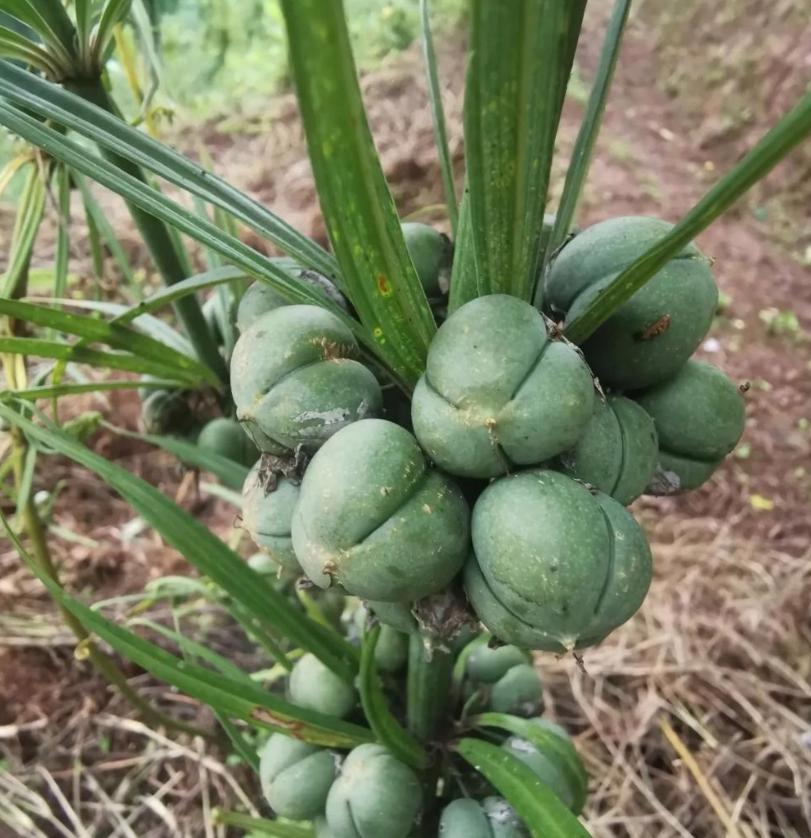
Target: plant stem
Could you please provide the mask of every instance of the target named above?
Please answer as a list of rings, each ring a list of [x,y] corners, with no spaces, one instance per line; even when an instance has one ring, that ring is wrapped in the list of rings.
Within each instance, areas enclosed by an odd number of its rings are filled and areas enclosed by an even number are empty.
[[[186,278],[187,274],[173,238],[164,223],[128,201],[127,206],[144,243],[150,254],[158,271],[166,285],[171,285]],[[174,306],[178,317],[199,358],[213,370],[225,384],[228,380],[228,370],[205,321],[198,299],[192,295],[175,301]],[[73,80],[65,86],[89,102],[115,115],[119,115],[117,108],[108,95],[100,79],[87,80]],[[147,179],[143,171],[136,164],[102,148],[103,155],[123,171],[145,183]]]
[[[432,646],[430,638],[419,631],[413,631],[409,639],[409,649],[407,687],[407,724],[409,731],[422,741],[427,741],[435,735],[439,724],[446,716],[451,688],[453,661],[453,653]]]

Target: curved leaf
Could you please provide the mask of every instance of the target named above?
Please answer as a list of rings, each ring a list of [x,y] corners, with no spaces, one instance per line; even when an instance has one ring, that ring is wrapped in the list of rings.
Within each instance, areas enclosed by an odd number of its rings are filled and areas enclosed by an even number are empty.
[[[57,78],[61,75],[61,71],[57,63],[49,53],[21,34],[4,26],[0,26],[0,56],[25,63],[34,67]]]
[[[407,382],[413,385],[424,369],[428,345],[437,326],[405,244],[396,209],[377,156],[363,105],[341,0],[281,0],[287,30],[290,60],[321,208],[334,251],[341,268],[346,290],[362,321],[376,341],[376,352]]]
[[[19,202],[12,238],[7,270],[3,279],[2,297],[10,297],[19,295],[19,286],[28,269],[34,244],[43,216],[45,201],[45,185],[43,177],[36,163],[32,162],[30,166]]]
[[[340,285],[337,264],[331,255],[260,204],[223,180],[187,158],[100,108],[75,95],[6,62],[0,62],[0,94],[33,112],[51,119],[185,190],[221,208],[275,244],[284,252],[302,262],[305,266],[329,276]]]
[[[421,744],[399,724],[389,709],[387,701],[381,688],[374,657],[380,630],[379,624],[364,633],[362,645],[359,682],[358,686],[364,713],[378,741],[386,747],[400,760],[418,769],[424,769],[428,763],[427,755]]]
[[[70,68],[77,57],[74,44],[74,26],[60,0],[2,0],[2,11],[24,24],[37,34],[56,56],[63,67]]]
[[[588,831],[547,786],[541,782],[537,775],[521,761],[507,751],[494,744],[471,738],[464,738],[457,743],[455,750],[480,773],[484,775],[509,802],[529,829],[532,838],[590,838]]]

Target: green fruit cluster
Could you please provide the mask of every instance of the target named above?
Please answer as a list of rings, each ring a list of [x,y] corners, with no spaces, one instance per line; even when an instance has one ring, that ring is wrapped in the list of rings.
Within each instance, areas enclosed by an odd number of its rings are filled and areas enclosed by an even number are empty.
[[[581,231],[555,255],[545,279],[546,312],[509,295],[488,295],[462,305],[441,323],[428,350],[425,369],[411,396],[410,413],[383,391],[373,372],[362,364],[355,337],[340,318],[320,307],[274,304],[252,314],[231,356],[232,389],[239,421],[270,460],[304,454],[307,467],[276,475],[266,456],[245,484],[243,519],[254,540],[286,569],[299,570],[315,585],[363,598],[382,621],[403,632],[413,627],[412,603],[461,585],[476,619],[499,641],[519,647],[561,653],[598,643],[637,612],[650,585],[652,562],[647,538],[626,506],[642,494],[683,491],[700,486],[735,445],[743,429],[743,402],[736,388],[721,372],[690,358],[709,328],[718,296],[708,261],[689,245],[578,348],[567,341],[549,316],[570,320],[669,227],[656,219],[620,218]],[[428,297],[441,299],[451,250],[441,235],[422,225],[404,225],[409,250]],[[530,714],[542,691],[525,660],[487,684],[487,701],[515,713]]]

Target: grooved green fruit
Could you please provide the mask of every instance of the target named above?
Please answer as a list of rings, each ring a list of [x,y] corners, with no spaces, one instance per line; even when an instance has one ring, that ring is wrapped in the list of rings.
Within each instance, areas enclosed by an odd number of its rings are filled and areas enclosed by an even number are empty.
[[[353,749],[345,759],[338,777],[330,789],[326,804],[326,819],[334,838],[406,838],[420,813],[422,802],[422,792],[419,779],[410,768],[398,760],[383,746],[376,744],[364,744]]]
[[[651,494],[671,494],[695,489],[707,480],[724,458],[737,445],[745,426],[745,410],[743,398],[735,384],[718,369],[709,364],[691,360],[671,379],[635,395],[636,402],[652,417],[659,438],[658,465],[648,488]]]
[[[417,273],[426,295],[430,299],[439,298],[448,292],[453,253],[453,247],[448,237],[426,224],[415,222],[406,222],[401,225],[406,245]]]
[[[291,702],[299,706],[325,714],[345,718],[356,706],[356,695],[354,689],[329,669],[313,654],[307,652],[294,665],[288,680],[288,695]]]
[[[294,508],[299,496],[299,486],[291,480],[286,478],[278,479],[275,488],[269,491],[262,479],[261,464],[257,462],[246,477],[242,491],[242,523],[254,542],[285,570],[293,572],[301,571],[292,543],[291,526]]]
[[[244,332],[261,316],[269,311],[285,306],[290,305],[289,301],[271,286],[263,281],[256,281],[247,288],[241,298],[237,309],[236,322],[239,331]],[[285,269],[342,308],[348,310],[346,298],[341,294],[330,280],[317,272],[303,268],[293,260],[285,258],[274,259],[275,264]]]
[[[584,792],[576,779],[567,769],[564,759],[553,750],[540,750],[533,743],[516,736],[511,736],[503,743],[502,748],[517,758],[531,769],[545,785],[547,785],[566,806],[578,815]]]
[[[506,645],[491,649],[486,642],[475,647],[470,653],[467,660],[466,669],[468,677],[473,681],[491,684],[503,677],[512,667],[529,663],[530,657],[527,652],[513,645]]]
[[[358,353],[357,344],[349,328],[330,312],[316,306],[291,305],[267,312],[257,319],[238,339],[231,359],[231,386],[238,417],[261,450],[267,451],[279,446],[294,449],[301,446],[313,451],[333,434],[355,421],[377,413],[383,404],[380,388],[372,372],[352,358]]]
[[[384,420],[370,419],[353,423],[336,434],[316,453],[305,473],[293,517],[292,534],[295,553],[309,579],[323,588],[337,582],[349,593],[366,599],[407,603],[443,589],[461,568],[466,555],[469,532],[469,509],[459,489],[444,474],[431,470],[414,437],[401,427]]]
[[[620,390],[632,390],[649,386],[673,376],[694,352],[709,329],[717,306],[718,293],[708,261],[694,245],[689,244],[599,327],[582,345],[586,359],[599,380],[606,386]],[[669,223],[648,217],[621,217],[603,221],[582,231],[560,251],[551,266],[545,284],[546,301],[554,311],[564,314],[568,323],[587,307],[617,275],[672,229]]]
[[[592,375],[577,350],[567,343],[551,339],[544,318],[528,303],[507,295],[491,295],[470,301],[452,314],[438,330],[429,349],[425,374],[419,380],[412,399],[412,418],[415,434],[430,457],[443,469],[463,477],[493,477],[513,470],[516,465],[536,465],[572,447],[585,429],[593,410],[594,392]]]
[[[255,446],[236,420],[224,417],[218,417],[208,422],[201,430],[197,440],[197,445],[245,466],[252,466],[258,459],[259,453]]]
[[[294,820],[309,820],[324,812],[327,796],[336,774],[336,758],[331,752],[276,732],[270,736],[260,753],[259,777],[263,793],[269,805],[278,816]]]
[[[525,663],[511,667],[492,687],[490,693],[490,706],[493,711],[527,718],[537,715],[543,711],[543,690],[540,678],[533,665]]]
[[[465,590],[474,610],[487,629],[506,643],[561,653],[597,643],[636,612],[645,597],[651,578],[651,553],[644,534],[628,510],[603,493],[592,494],[583,485],[561,473],[545,470],[530,470],[493,482],[482,494],[473,510],[472,523],[473,554],[465,567]]]
[[[417,629],[417,623],[411,611],[410,603],[388,602],[369,600],[366,603],[381,623],[399,631],[407,634]]]
[[[582,436],[574,447],[560,456],[561,465],[568,474],[610,495],[624,505],[628,505],[645,491],[656,469],[658,447],[655,426],[649,415],[634,402],[621,396],[609,396],[605,401],[597,400],[594,413]]]
[[[529,835],[515,812],[503,798],[489,797],[481,802],[470,799],[458,799],[453,801],[444,808],[441,815],[438,834],[440,838],[525,838]]]

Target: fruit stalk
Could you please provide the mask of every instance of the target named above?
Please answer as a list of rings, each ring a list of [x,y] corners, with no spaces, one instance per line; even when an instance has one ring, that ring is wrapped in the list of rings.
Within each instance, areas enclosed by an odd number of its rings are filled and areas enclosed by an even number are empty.
[[[427,741],[434,736],[441,721],[446,715],[451,688],[453,661],[452,653],[433,645],[432,639],[419,631],[415,631],[410,635],[409,642],[408,672],[407,681],[407,726],[410,732],[422,741]]]

